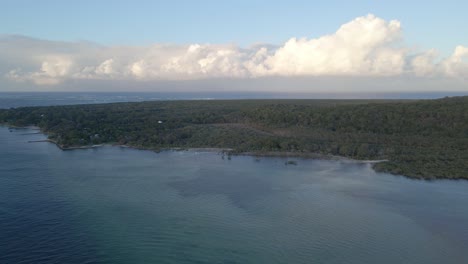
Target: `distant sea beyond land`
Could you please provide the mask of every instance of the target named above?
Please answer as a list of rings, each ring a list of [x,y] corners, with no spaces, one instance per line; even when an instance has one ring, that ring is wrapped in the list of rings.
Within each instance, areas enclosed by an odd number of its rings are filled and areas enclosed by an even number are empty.
[[[447,96],[461,96],[468,95],[468,92],[436,92],[414,93],[382,93],[378,92],[374,93],[270,93],[248,92],[176,92],[172,93],[168,92],[0,92],[0,109],[12,108],[28,106],[72,105],[75,104],[95,104],[121,102],[133,102],[163,100],[205,100],[228,99],[432,99],[441,98]]]

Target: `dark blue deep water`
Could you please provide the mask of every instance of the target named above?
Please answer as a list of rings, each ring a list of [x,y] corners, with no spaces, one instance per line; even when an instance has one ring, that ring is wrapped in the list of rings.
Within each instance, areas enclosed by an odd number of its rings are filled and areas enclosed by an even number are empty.
[[[223,99],[430,99],[441,98],[447,96],[468,96],[467,92],[400,93],[352,93],[348,94],[344,93],[272,93],[250,92],[223,92],[218,92],[126,92],[0,92],[0,109],[6,109],[15,107],[32,106],[66,105],[79,104],[95,104],[121,102],[134,102],[147,101],[170,100],[200,100]]]
[[[297,160],[298,166],[285,165],[285,159],[273,158],[234,157],[228,161],[215,153],[182,151],[157,153],[118,147],[104,147],[95,149],[64,151],[49,143],[27,143],[45,137],[28,129],[11,130],[0,126],[0,263],[351,263],[415,263],[468,263],[468,181],[417,181],[386,174],[377,174],[367,165],[331,161]]]

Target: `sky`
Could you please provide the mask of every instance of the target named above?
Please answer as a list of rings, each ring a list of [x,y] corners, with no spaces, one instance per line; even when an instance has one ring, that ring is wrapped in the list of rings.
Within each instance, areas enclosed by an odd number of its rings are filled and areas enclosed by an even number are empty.
[[[441,1],[293,1],[202,1],[46,1],[0,1],[0,91],[66,91],[70,90],[123,91],[216,91],[341,92],[468,91],[468,36],[464,29],[468,23],[468,1]]]

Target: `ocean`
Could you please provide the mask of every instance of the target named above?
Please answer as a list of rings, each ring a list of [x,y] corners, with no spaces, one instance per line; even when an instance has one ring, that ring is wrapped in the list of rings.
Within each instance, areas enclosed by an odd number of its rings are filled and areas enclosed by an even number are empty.
[[[468,263],[468,191],[468,182],[444,180],[427,182],[374,172],[369,165],[345,162],[296,159],[298,165],[285,165],[286,158],[257,158],[246,156],[235,156],[229,160],[214,152],[178,151],[152,152],[114,146],[63,152],[52,143],[27,143],[46,138],[32,129],[10,129],[0,126],[0,263],[351,263]]]
[[[415,93],[352,93],[348,94],[344,93],[274,93],[248,92],[152,92],[0,92],[0,109],[4,109],[27,106],[71,105],[74,104],[95,104],[121,102],[133,102],[163,100],[202,100],[225,99],[229,100],[234,99],[430,99],[441,98],[447,96],[467,96],[468,92],[447,92],[443,93],[439,92]]]

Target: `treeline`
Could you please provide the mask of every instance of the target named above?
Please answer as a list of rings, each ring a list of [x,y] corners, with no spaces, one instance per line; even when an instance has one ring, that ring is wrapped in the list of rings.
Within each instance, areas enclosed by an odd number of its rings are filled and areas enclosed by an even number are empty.
[[[387,159],[390,161],[375,164],[376,170],[418,178],[468,178],[468,97],[454,97],[435,100],[403,101],[381,100],[236,100],[194,101],[166,101],[88,105],[38,107],[27,107],[0,111],[0,121],[17,126],[36,125],[48,133],[50,138],[65,148],[70,147],[106,143],[126,144],[136,147],[152,149],[202,147],[232,148],[236,152],[249,152],[260,153],[269,152],[316,153],[338,155],[358,159]]]

